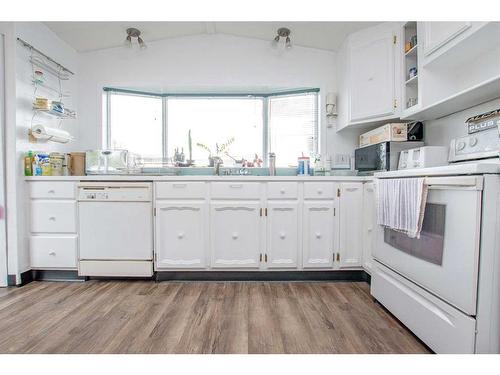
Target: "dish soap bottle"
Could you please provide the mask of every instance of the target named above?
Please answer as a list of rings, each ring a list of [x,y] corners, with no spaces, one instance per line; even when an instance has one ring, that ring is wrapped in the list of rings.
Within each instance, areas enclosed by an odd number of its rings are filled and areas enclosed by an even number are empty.
[[[33,153],[32,151],[28,151],[24,158],[24,175],[27,176],[32,176],[33,174]]]

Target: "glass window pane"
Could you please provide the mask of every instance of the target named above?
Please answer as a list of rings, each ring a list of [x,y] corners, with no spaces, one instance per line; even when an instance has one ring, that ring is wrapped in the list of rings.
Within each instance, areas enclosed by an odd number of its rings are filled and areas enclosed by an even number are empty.
[[[111,94],[110,102],[111,112],[110,147],[114,149],[126,149],[132,152],[148,157],[162,157],[162,99],[157,97],[153,97],[133,95]]]
[[[317,105],[318,97],[316,93],[270,97],[269,104],[269,151],[276,153],[276,164],[281,167],[296,166],[298,157],[302,155],[308,156],[316,152],[318,120],[318,114]]]
[[[224,151],[219,153],[223,160],[225,165],[233,165],[234,163],[230,156],[237,159],[253,160],[256,153],[262,158],[263,142],[263,99],[259,98],[168,98],[168,149],[169,157],[173,156],[176,148],[185,153],[185,158],[189,160],[188,139],[188,131],[191,130],[192,144],[192,157],[196,165],[207,165],[209,152],[196,145],[200,143],[206,145],[211,151],[213,156],[217,154],[216,145],[220,147],[229,140],[234,138],[233,142],[227,149],[227,155]]]

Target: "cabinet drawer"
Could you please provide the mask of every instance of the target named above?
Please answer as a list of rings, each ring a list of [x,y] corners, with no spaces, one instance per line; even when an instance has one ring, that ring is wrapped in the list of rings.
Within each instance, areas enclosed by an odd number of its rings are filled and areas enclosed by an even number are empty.
[[[333,199],[335,196],[335,184],[331,183],[323,182],[304,182],[304,199]]]
[[[214,199],[260,199],[260,183],[236,182],[215,182],[211,184],[211,197]]]
[[[31,268],[76,268],[77,256],[77,235],[73,236],[64,237],[48,236],[30,236],[30,246]]]
[[[296,199],[298,196],[298,184],[294,182],[272,182],[267,184],[267,197],[270,199]]]
[[[31,203],[31,232],[40,233],[76,233],[76,201],[59,201],[33,200]]]
[[[438,354],[450,353],[454,354],[467,353],[474,353],[475,329],[476,323],[474,319],[451,306],[379,263],[375,261],[372,275],[371,294],[418,337],[427,345]]]
[[[38,181],[36,182],[29,182],[29,192],[31,198],[40,199],[48,199],[52,198],[63,199],[76,199],[76,192],[75,183],[71,182],[44,181]]]
[[[161,182],[156,184],[156,199],[173,199],[196,198],[205,198],[206,192],[206,184],[203,182]]]

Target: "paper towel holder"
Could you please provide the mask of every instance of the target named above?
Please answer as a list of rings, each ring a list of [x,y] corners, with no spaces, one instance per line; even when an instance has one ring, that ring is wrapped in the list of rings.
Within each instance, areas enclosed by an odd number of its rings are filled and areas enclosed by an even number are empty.
[[[44,132],[40,131],[40,127],[35,126],[35,128],[30,129],[28,133],[29,133],[29,138],[30,142],[35,143],[39,141],[45,141],[43,142],[50,141],[60,143],[67,143],[73,140],[74,138],[70,133],[61,129],[56,129],[48,127],[43,127]]]

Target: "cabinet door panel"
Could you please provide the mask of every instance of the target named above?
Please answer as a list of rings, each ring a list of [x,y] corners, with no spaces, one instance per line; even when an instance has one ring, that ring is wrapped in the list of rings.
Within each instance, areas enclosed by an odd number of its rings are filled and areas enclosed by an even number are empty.
[[[372,249],[374,245],[375,235],[374,227],[376,224],[376,211],[374,187],[374,183],[364,183],[363,200],[363,221],[364,219],[363,228],[363,267],[367,272],[371,273],[373,259],[372,256]]]
[[[205,204],[203,203],[173,202],[171,203],[163,203],[157,205],[156,227],[157,265],[158,268],[206,268]]]
[[[294,202],[268,202],[267,233],[267,251],[268,257],[267,268],[297,268],[297,256],[299,248],[298,227],[298,203]]]
[[[211,241],[212,267],[217,268],[259,268],[260,243],[261,233],[259,210],[261,205],[257,202],[229,202],[227,203],[217,203],[211,204]]]
[[[334,235],[335,231],[334,224],[334,201],[324,202],[313,202],[309,201],[304,203],[303,228],[304,226],[303,250],[303,264],[304,268],[331,268],[333,264],[334,242]]]
[[[387,32],[378,34],[374,37],[366,40],[362,43],[351,46],[350,53],[350,121],[354,122],[379,117],[388,116],[395,113],[394,103],[395,97],[395,54],[394,35],[392,31],[388,30]]]
[[[362,238],[363,216],[363,183],[341,183],[341,194],[339,204],[339,219],[340,267],[360,267],[362,260],[362,249],[363,243]]]
[[[448,43],[471,27],[471,22],[425,22],[424,31],[425,38],[423,47],[425,56],[428,56],[437,51],[445,48]]]

